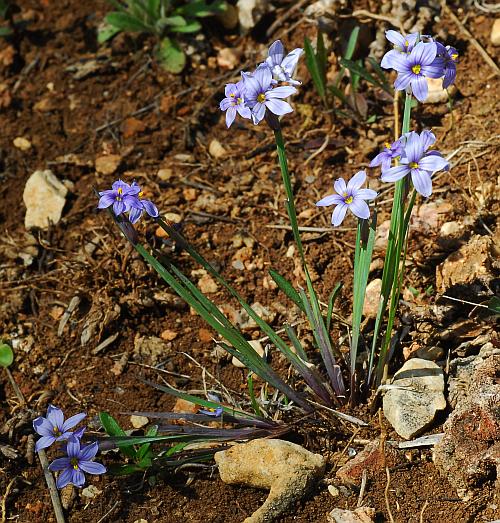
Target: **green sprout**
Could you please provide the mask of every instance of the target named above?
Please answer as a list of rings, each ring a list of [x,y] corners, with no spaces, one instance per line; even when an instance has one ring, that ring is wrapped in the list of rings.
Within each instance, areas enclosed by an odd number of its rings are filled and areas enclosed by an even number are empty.
[[[209,4],[202,0],[127,0],[122,2],[117,0],[109,0],[116,10],[106,14],[104,25],[98,31],[98,43],[104,43],[121,31],[153,34],[159,39],[156,52],[158,60],[165,69],[173,73],[180,73],[185,66],[186,57],[177,39],[177,35],[185,33],[196,33],[202,28],[201,23],[196,19],[212,16],[226,10],[226,2],[222,0],[216,0]]]

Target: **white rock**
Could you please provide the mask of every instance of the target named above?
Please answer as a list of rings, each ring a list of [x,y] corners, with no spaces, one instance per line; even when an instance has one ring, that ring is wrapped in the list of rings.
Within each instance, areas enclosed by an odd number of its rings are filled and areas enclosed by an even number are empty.
[[[463,227],[461,223],[457,221],[450,221],[443,224],[440,229],[440,235],[444,237],[457,235],[461,233],[463,229]]]
[[[149,419],[147,417],[138,415],[131,415],[130,420],[130,421],[132,425],[135,429],[139,429],[143,427],[149,423]]]
[[[261,343],[257,340],[250,340],[249,343],[254,349],[261,357],[264,356],[264,349]],[[245,365],[234,356],[233,356],[232,360],[232,364],[237,367],[240,368],[245,368]]]
[[[63,208],[65,204],[65,200],[68,190],[56,177],[49,169],[44,171],[35,171],[30,177],[26,183],[23,194],[23,199],[27,209],[25,217],[25,226],[27,229],[35,227],[45,229],[49,227],[49,222],[54,224],[58,223],[61,217]]]
[[[432,78],[426,78],[428,86],[428,95],[424,103],[427,104],[433,104],[444,103],[448,102],[449,96],[453,96],[456,92],[456,88],[453,84],[446,89],[442,86],[443,79],[441,78],[436,79]]]
[[[247,32],[251,30],[268,10],[269,8],[269,0],[238,0],[237,5],[240,27],[243,32]]]
[[[328,487],[328,491],[332,497],[338,497],[340,494],[340,492],[338,488],[333,485],[329,485]]]
[[[496,18],[494,22],[492,28],[492,29],[490,37],[491,43],[495,46],[500,46],[500,18]]]
[[[367,286],[365,294],[365,301],[363,307],[363,315],[368,318],[376,318],[379,305],[380,297],[380,293],[382,286],[382,280],[378,278],[371,281]]]
[[[229,484],[240,484],[255,488],[270,489],[269,495],[263,505],[249,517],[245,519],[243,523],[262,523],[277,520],[281,513],[288,509],[310,491],[314,484],[324,474],[325,458],[318,454],[313,454],[297,444],[281,440],[265,439],[259,439],[236,445],[225,451],[217,452],[215,458],[222,481]]]
[[[373,523],[375,514],[375,509],[368,507],[359,507],[353,511],[336,508],[329,513],[327,517],[327,523]]]
[[[421,433],[431,425],[437,412],[446,408],[446,400],[444,396],[444,377],[442,369],[432,361],[416,358],[407,361],[400,370],[396,373],[392,382],[392,387],[385,395],[383,401],[383,410],[386,418],[400,436],[406,439],[410,439]]]
[[[91,499],[96,497],[102,493],[102,490],[98,489],[95,485],[90,484],[90,485],[83,489],[81,493],[82,496]]]

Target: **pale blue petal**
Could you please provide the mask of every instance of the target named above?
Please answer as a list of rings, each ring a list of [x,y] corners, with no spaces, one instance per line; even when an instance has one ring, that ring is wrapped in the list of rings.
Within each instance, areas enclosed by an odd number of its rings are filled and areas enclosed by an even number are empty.
[[[340,195],[345,195],[343,194],[347,192],[347,186],[345,180],[342,178],[338,178],[334,183],[334,188],[336,192]]]
[[[381,178],[382,182],[393,182],[397,181],[401,179],[408,174],[409,174],[410,170],[408,167],[409,166],[402,165],[393,167],[382,173]]]
[[[273,113],[279,116],[293,112],[292,106],[286,102],[282,100],[278,99],[271,99],[264,102],[264,105]]]
[[[378,193],[375,191],[371,189],[359,189],[356,193],[355,198],[360,198],[364,200],[369,200],[374,199],[376,198]]]
[[[369,208],[367,204],[364,200],[355,198],[349,206],[349,208],[353,214],[359,218],[364,219],[368,219],[370,215]]]
[[[425,197],[429,197],[432,193],[432,183],[431,176],[425,171],[421,169],[412,169],[411,174],[412,181],[415,188],[418,193]]]
[[[337,205],[343,203],[344,203],[344,199],[338,194],[332,194],[323,198],[315,204],[317,205],[315,206],[324,206]]]
[[[335,226],[339,226],[342,222],[345,217],[348,208],[348,204],[343,203],[336,206],[332,214],[332,224]]]
[[[347,192],[350,194],[357,189],[358,189],[365,183],[366,177],[366,172],[364,171],[360,171],[354,175],[349,181],[347,184]]]
[[[444,169],[449,165],[446,159],[440,156],[436,155],[432,155],[422,158],[418,163],[420,168],[424,170],[429,172],[434,173],[442,169]]]
[[[71,468],[71,463],[70,458],[66,457],[61,457],[63,458],[58,458],[53,461],[49,466],[49,470],[54,471],[59,471],[63,470],[67,468]]]

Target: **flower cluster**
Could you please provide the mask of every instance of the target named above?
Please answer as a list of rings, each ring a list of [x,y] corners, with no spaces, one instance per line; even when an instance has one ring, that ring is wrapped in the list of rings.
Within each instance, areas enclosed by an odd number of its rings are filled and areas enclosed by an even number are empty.
[[[394,182],[403,178],[408,175],[411,175],[412,182],[417,192],[425,197],[429,197],[432,193],[432,182],[431,177],[437,171],[449,168],[449,164],[437,150],[427,150],[435,143],[436,139],[435,135],[430,131],[424,131],[419,134],[413,131],[401,137],[399,141],[402,148],[401,154],[399,158],[399,165],[391,167],[386,164],[382,166],[382,174],[381,179],[385,182]],[[370,166],[376,166],[378,156],[371,162]]]
[[[271,45],[268,51],[268,56],[265,62],[261,63],[253,73],[242,72],[242,80],[236,83],[227,84],[225,88],[225,97],[220,103],[220,109],[226,112],[226,125],[230,128],[238,113],[242,118],[251,119],[256,126],[264,119],[267,110],[278,117],[293,111],[289,103],[283,100],[297,92],[294,86],[301,84],[292,77],[303,50],[299,48],[295,49],[285,56],[285,50],[282,42],[278,40]]]
[[[436,142],[436,136],[430,131],[426,130],[421,133],[413,132],[407,133],[394,143],[386,143],[384,149],[370,162],[370,167],[381,166],[382,175],[380,179],[384,182],[394,182],[410,175],[416,191],[426,198],[432,194],[432,175],[439,170],[446,170],[450,167],[448,162],[437,150],[427,150]],[[347,185],[343,179],[337,179],[334,185],[337,194],[328,195],[316,203],[317,206],[323,206],[336,205],[332,215],[332,224],[337,227],[343,220],[348,209],[357,217],[363,219],[369,218],[369,208],[365,200],[372,200],[378,195],[375,191],[361,188],[366,179],[366,171],[360,171],[350,179]],[[394,159],[399,165],[391,166]]]
[[[50,446],[57,441],[66,441],[66,456],[54,460],[49,466],[50,471],[60,471],[56,484],[60,490],[67,485],[72,484],[77,487],[82,487],[85,483],[84,472],[95,475],[104,474],[106,470],[105,466],[93,461],[98,451],[98,443],[94,442],[82,447],[80,441],[85,431],[85,427],[73,432],[69,431],[85,418],[86,413],[80,413],[65,420],[62,410],[49,404],[46,417],[40,416],[33,421],[33,426],[36,433],[42,436],[35,445],[36,452]]]
[[[112,185],[112,189],[99,192],[100,200],[99,198],[98,209],[104,209],[112,206],[112,210],[116,216],[127,212],[131,223],[134,224],[139,220],[144,212],[154,218],[158,217],[159,213],[157,207],[150,201],[143,198],[143,194],[140,186],[134,181],[131,185],[121,180],[116,180]]]
[[[457,49],[449,46],[445,46],[438,42],[434,41],[431,37],[414,33],[405,36],[393,30],[389,30],[385,33],[387,38],[395,47],[386,53],[381,62],[381,66],[386,69],[393,68],[398,74],[394,86],[396,90],[410,89],[416,98],[423,103],[427,97],[428,93],[427,78],[443,78],[443,87],[447,88],[454,83],[456,75],[456,64],[458,57]]]

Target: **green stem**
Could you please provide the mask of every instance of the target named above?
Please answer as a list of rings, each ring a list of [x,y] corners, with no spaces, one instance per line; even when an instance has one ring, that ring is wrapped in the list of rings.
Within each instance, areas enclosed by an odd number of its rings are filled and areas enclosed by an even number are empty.
[[[406,248],[407,236],[409,225],[409,219],[415,198],[412,198],[405,213],[406,186],[406,178],[396,182],[389,231],[389,237],[382,277],[381,296],[374,329],[369,365],[368,383],[370,383],[373,370],[373,365],[376,347],[383,319],[390,299],[389,319],[386,335],[381,347],[377,369],[377,384],[381,380],[387,357],[387,352],[398,302],[399,292],[405,266],[401,264],[403,252]],[[411,116],[411,105],[412,99],[411,95],[406,94],[401,135],[409,132]]]
[[[281,128],[274,131],[279,163],[281,172],[286,195],[286,208],[290,221],[294,238],[305,270],[307,270],[303,248],[299,230],[293,193],[291,178],[289,173],[284,142],[281,130]]]

